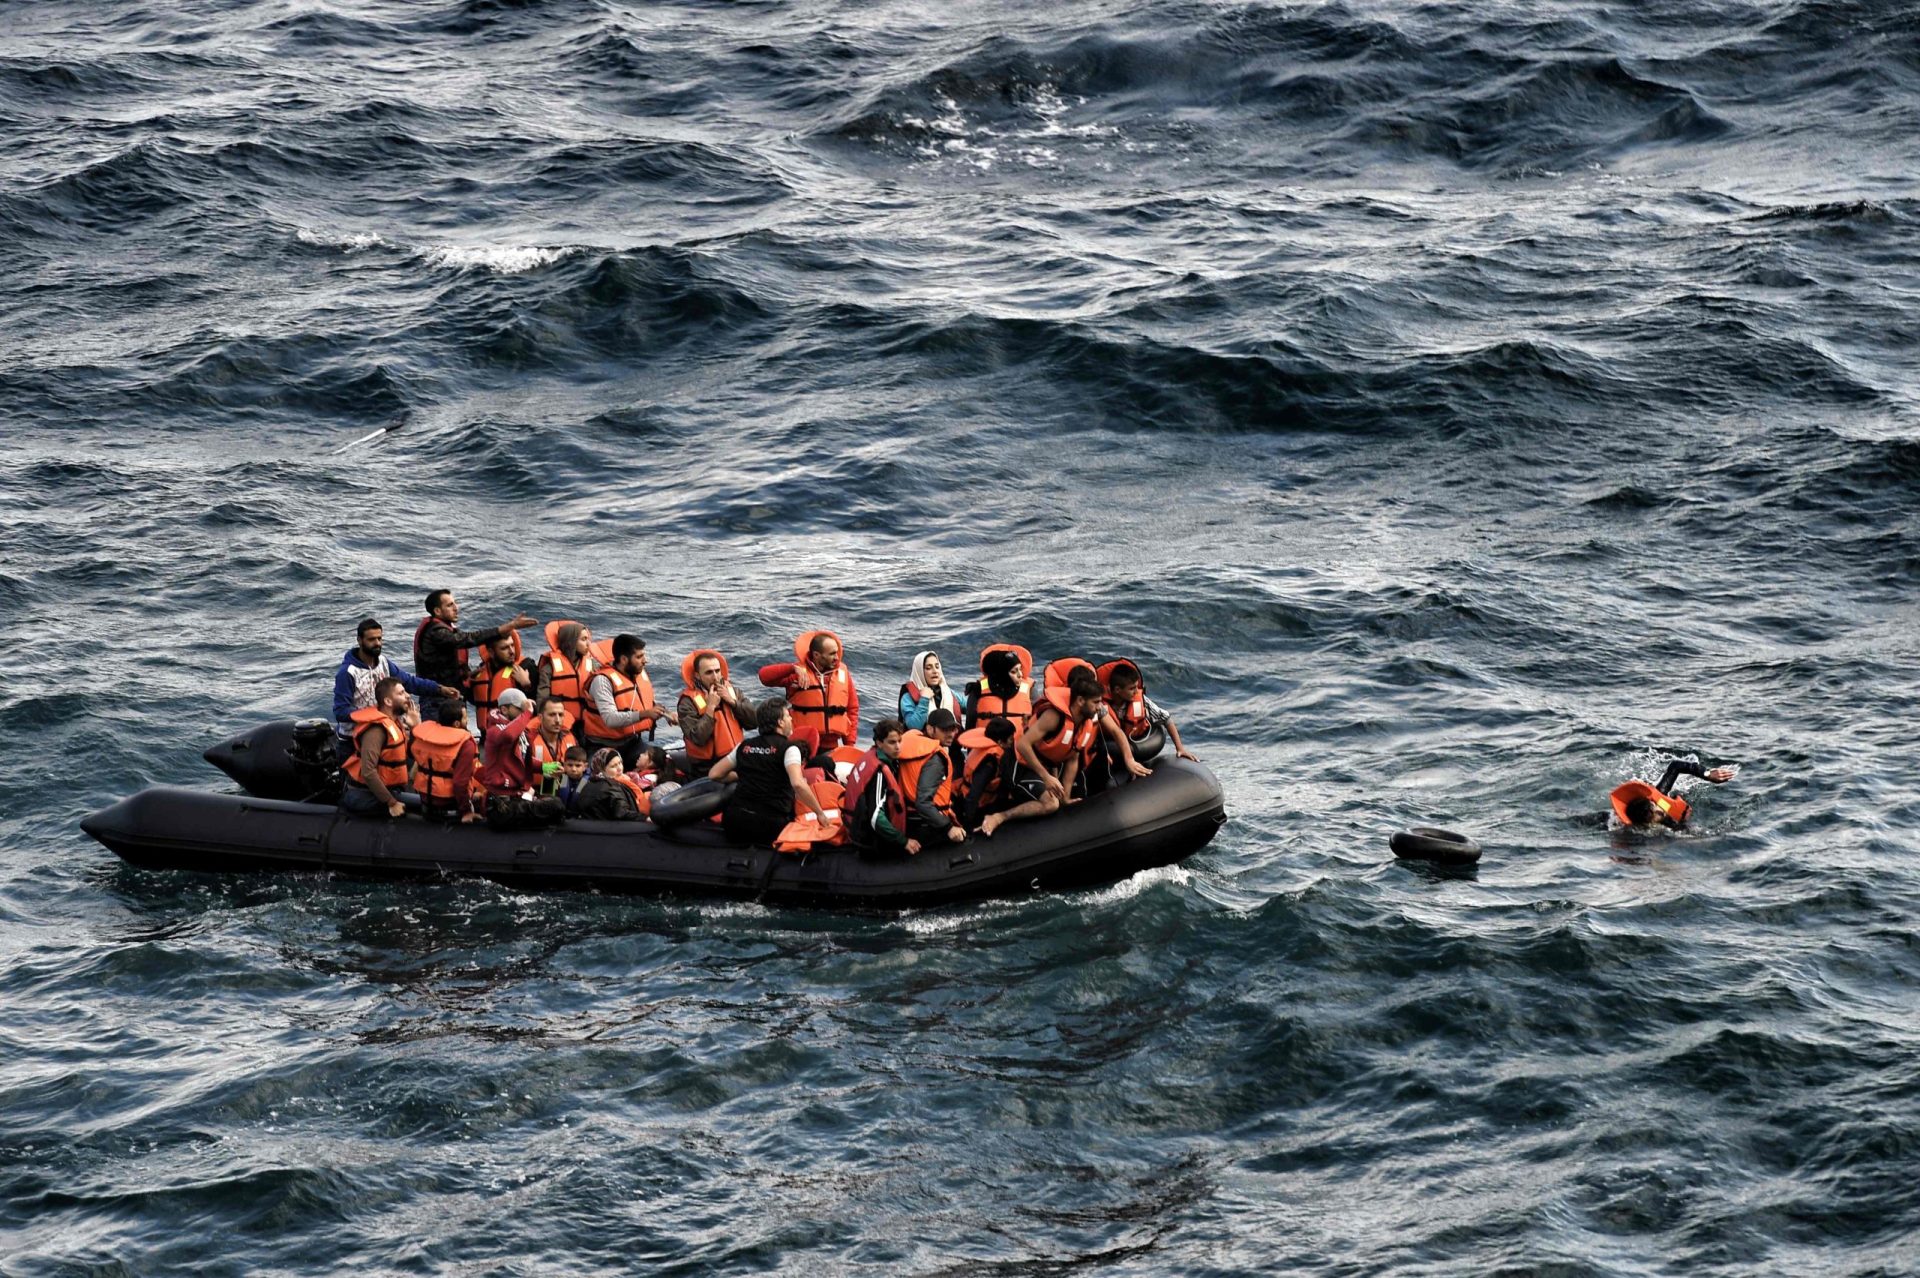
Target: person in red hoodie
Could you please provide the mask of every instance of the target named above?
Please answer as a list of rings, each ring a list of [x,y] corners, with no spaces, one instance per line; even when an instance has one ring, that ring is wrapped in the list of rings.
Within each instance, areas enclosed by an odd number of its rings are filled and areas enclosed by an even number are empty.
[[[758,677],[763,685],[784,690],[793,717],[793,739],[808,749],[809,757],[858,741],[859,695],[850,672],[843,663],[840,638],[831,631],[818,630],[802,633],[794,643],[795,661],[761,667]]]
[[[526,694],[517,688],[509,688],[500,695],[498,706],[490,715],[485,731],[481,782],[487,793],[487,821],[492,828],[506,830],[541,828],[564,819],[564,807],[557,798],[536,798],[533,794],[534,781],[530,748],[535,719]]]

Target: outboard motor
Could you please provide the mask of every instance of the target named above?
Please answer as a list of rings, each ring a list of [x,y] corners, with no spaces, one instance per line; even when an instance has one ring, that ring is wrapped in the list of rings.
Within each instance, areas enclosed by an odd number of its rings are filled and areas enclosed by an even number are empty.
[[[343,790],[345,778],[340,768],[336,733],[332,723],[322,717],[298,720],[293,726],[291,745],[286,750],[305,803],[337,804]]]

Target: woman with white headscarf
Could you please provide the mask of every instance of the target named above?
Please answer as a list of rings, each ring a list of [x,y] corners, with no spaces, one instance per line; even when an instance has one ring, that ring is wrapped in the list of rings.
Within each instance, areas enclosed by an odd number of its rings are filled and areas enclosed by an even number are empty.
[[[942,663],[937,653],[929,650],[916,654],[912,663],[910,680],[902,685],[899,700],[902,721],[908,729],[924,730],[929,715],[935,708],[945,708],[954,715],[956,722],[963,722],[965,702],[963,694],[945,680]]]

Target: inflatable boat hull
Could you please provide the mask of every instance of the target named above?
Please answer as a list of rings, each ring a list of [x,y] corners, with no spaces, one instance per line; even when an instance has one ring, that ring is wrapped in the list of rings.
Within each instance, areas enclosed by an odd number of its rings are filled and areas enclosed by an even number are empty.
[[[648,823],[570,821],[552,830],[506,834],[481,825],[451,826],[408,815],[396,821],[350,815],[334,807],[174,788],[146,790],[85,818],[81,828],[130,864],[151,868],[219,872],[312,872],[372,878],[479,877],[521,889],[691,894],[859,909],[933,905],[1110,883],[1147,868],[1178,863],[1206,846],[1225,819],[1223,793],[1212,773],[1197,763],[1159,760],[1152,775],[1079,803],[1054,816],[1005,826],[992,838],[930,848],[918,856],[872,860],[844,848],[803,856],[729,845],[710,822],[665,832]]]

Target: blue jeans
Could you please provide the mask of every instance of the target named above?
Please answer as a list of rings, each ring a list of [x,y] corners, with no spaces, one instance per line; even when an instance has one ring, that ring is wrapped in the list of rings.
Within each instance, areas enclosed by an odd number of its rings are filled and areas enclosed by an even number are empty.
[[[384,817],[388,815],[387,805],[378,800],[367,788],[349,782],[344,788],[339,804],[342,809],[352,814]]]

